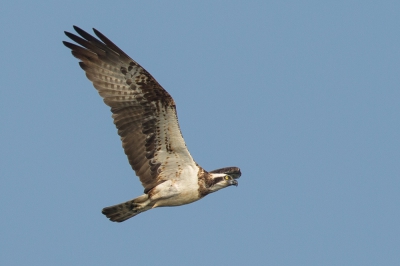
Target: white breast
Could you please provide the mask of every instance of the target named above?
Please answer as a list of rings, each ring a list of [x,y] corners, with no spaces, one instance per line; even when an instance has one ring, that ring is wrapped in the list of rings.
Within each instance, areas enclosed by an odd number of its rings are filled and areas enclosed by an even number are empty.
[[[152,196],[152,200],[155,200],[156,204],[153,207],[170,206],[177,206],[191,203],[199,199],[200,199],[198,189],[198,174],[199,168],[195,166],[188,165],[182,169],[181,173],[178,177],[174,177],[156,187],[156,193]]]

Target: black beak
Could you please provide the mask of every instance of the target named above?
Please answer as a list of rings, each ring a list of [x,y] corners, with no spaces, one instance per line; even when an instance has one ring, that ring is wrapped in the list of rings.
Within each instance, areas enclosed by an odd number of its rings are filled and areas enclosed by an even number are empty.
[[[233,185],[237,187],[238,186],[238,182],[236,180],[232,180],[231,183],[231,185]]]

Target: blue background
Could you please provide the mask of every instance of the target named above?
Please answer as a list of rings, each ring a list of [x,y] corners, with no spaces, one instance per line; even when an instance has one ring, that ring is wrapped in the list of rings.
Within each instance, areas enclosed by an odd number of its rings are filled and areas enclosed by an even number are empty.
[[[0,156],[0,264],[5,265],[387,265],[400,265],[400,141],[400,89],[400,1],[72,1],[4,1],[0,10],[1,55]],[[140,195],[143,189],[127,161],[109,111],[62,41],[67,39],[63,31],[73,31],[72,24],[89,31],[95,26],[151,73],[175,99],[181,128],[189,150],[197,162],[207,170],[234,165],[243,169],[238,187],[227,188],[190,205],[152,210],[120,224],[110,222],[100,213],[103,207],[119,203]]]

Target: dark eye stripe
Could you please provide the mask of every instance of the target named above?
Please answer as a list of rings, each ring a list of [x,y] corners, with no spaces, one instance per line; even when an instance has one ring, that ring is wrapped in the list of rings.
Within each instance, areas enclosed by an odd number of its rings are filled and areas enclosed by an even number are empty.
[[[218,177],[216,178],[215,178],[213,183],[215,184],[223,180],[223,178],[222,177]]]

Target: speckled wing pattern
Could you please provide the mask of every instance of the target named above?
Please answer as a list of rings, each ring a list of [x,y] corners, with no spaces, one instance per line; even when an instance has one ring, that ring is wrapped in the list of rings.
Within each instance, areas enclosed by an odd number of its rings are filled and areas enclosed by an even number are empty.
[[[112,116],[121,138],[123,148],[134,171],[141,181],[146,193],[158,184],[178,175],[184,165],[196,165],[187,149],[179,127],[174,100],[149,73],[107,38],[97,30],[93,29],[99,40],[78,27],[73,27],[81,37],[65,31],[67,36],[81,46],[64,41],[64,45],[71,49],[74,56],[80,60],[80,66],[86,73],[87,78],[91,81],[106,104],[111,107]]]

